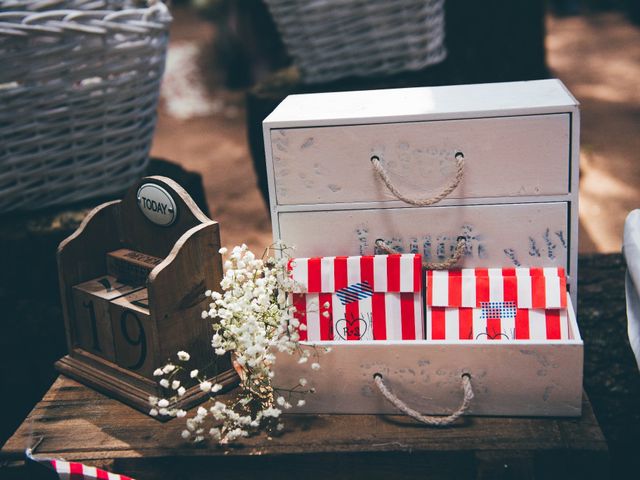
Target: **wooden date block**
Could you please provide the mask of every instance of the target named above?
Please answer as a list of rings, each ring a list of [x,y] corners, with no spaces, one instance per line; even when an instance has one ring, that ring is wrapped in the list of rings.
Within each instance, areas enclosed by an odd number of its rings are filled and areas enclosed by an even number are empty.
[[[113,330],[115,350],[115,362],[122,367],[147,377],[152,377],[152,372],[157,366],[151,353],[153,349],[154,331],[149,308],[148,293],[147,289],[141,289],[112,301],[110,305],[111,320]]]
[[[161,263],[163,259],[143,253],[128,249],[121,249],[107,253],[107,272],[122,281],[135,285],[144,285],[151,270]]]
[[[122,283],[114,277],[106,275],[72,287],[73,306],[75,314],[75,339],[78,347],[111,361],[115,360],[114,340],[110,315],[110,301],[135,291],[137,287]]]
[[[156,176],[143,178],[129,189],[124,199],[107,202],[91,211],[78,230],[60,244],[57,255],[62,302],[69,353],[56,363],[56,368],[66,375],[79,380],[144,412],[149,412],[149,397],[164,394],[152,372],[181,350],[188,351],[195,364],[208,364],[211,356],[210,332],[200,315],[208,303],[204,293],[219,286],[222,278],[222,264],[220,252],[219,225],[205,216],[182,188],[170,179]],[[176,408],[187,408],[210,396],[195,386],[175,403]],[[228,387],[238,379],[230,365],[224,364],[214,381]],[[95,279],[89,288],[73,288],[91,279]]]

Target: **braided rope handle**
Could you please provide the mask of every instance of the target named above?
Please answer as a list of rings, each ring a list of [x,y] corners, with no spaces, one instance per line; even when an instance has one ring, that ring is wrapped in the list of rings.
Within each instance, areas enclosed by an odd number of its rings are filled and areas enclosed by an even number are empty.
[[[464,175],[464,154],[461,152],[456,152],[455,155],[457,171],[454,178],[439,194],[426,198],[413,198],[405,195],[399,191],[391,181],[390,177],[383,167],[379,157],[375,155],[370,159],[376,172],[387,187],[397,198],[407,203],[417,206],[428,206],[437,203],[447,196],[458,187]]]
[[[474,396],[474,393],[471,385],[470,374],[466,373],[462,375],[463,400],[460,406],[452,414],[445,416],[426,416],[413,409],[407,405],[390,391],[383,381],[381,373],[377,373],[373,376],[375,384],[384,397],[392,404],[402,412],[418,421],[428,425],[441,427],[450,425],[453,423],[467,411]]]
[[[450,268],[458,263],[464,254],[465,250],[466,240],[464,236],[458,236],[455,250],[452,256],[448,259],[442,262],[423,262],[423,267],[430,270],[445,270]],[[385,244],[384,239],[377,239],[374,244],[380,249],[389,254],[394,254],[398,253]]]

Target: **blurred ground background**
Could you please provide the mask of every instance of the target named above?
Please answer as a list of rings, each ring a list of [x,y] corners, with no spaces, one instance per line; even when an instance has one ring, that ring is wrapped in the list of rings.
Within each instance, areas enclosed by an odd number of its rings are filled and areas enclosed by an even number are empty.
[[[580,252],[614,252],[620,250],[624,218],[631,209],[640,207],[640,81],[640,28],[619,11],[586,9],[572,16],[546,14],[546,59],[552,75],[562,79],[581,103],[581,144],[580,221]],[[268,213],[258,189],[247,142],[246,117],[243,92],[226,90],[207,57],[216,36],[215,26],[184,5],[174,9],[175,19],[157,130],[151,154],[177,162],[186,168],[201,173],[212,217],[221,223],[223,244],[230,246],[244,242],[257,252],[269,245],[271,237]]]
[[[212,218],[221,224],[222,245],[230,246],[245,243],[257,252],[271,243],[270,222],[267,209],[259,191],[247,141],[246,121],[243,92],[226,90],[222,85],[222,81],[213,70],[215,66],[208,56],[215,36],[215,27],[196,13],[193,9],[179,7],[173,10],[174,18],[158,122],[151,155],[170,160],[201,174]]]
[[[640,208],[640,29],[619,13],[607,12],[560,18],[547,16],[547,61],[552,73],[564,82],[581,103],[581,144],[580,219],[582,228],[580,242],[580,252],[620,252],[624,218],[631,209]]]

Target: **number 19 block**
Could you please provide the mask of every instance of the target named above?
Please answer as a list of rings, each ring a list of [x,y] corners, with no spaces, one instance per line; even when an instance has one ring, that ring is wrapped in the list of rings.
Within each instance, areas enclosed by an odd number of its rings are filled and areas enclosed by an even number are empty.
[[[152,379],[153,370],[158,366],[151,354],[153,351],[154,331],[149,310],[148,291],[144,288],[110,301],[110,310],[115,349],[115,362],[122,367]]]
[[[140,288],[131,286],[118,281],[115,277],[106,275],[72,287],[73,307],[75,311],[75,342],[77,346],[87,351],[110,361],[115,361],[115,354],[114,339],[110,314],[110,301],[131,293]]]

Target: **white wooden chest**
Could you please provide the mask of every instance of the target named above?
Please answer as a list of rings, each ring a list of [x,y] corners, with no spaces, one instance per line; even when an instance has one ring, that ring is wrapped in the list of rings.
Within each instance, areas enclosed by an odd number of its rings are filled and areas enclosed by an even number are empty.
[[[372,254],[378,238],[399,252],[421,253],[427,261],[442,261],[451,256],[459,237],[465,238],[465,253],[457,267],[565,267],[572,301],[576,305],[578,209],[579,114],[577,102],[558,79],[526,82],[299,95],[288,96],[263,123],[274,238],[296,246],[295,256],[356,255]],[[572,311],[569,341],[474,342],[470,345],[444,341],[334,343],[332,353],[322,358],[323,370],[314,375],[318,394],[307,403],[309,412],[386,413],[396,411],[372,390],[372,373],[387,375],[391,389],[400,392],[422,412],[442,413],[455,407],[459,400],[459,375],[470,372],[477,396],[471,414],[576,415],[580,413],[582,373],[582,341]],[[377,158],[393,187],[405,197],[430,197],[455,184],[448,196],[430,206],[416,206],[399,199],[381,179],[371,160]],[[283,381],[300,377],[300,368],[282,358],[277,376]],[[459,182],[453,183],[458,171],[460,153],[464,162]],[[340,376],[340,386],[332,384]]]

